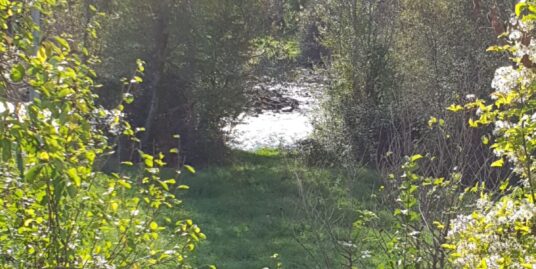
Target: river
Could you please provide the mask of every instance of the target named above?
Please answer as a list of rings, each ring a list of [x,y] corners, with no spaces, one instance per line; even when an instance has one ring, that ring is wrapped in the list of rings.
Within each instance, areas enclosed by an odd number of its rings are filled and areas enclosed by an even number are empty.
[[[319,110],[322,93],[325,88],[325,82],[316,75],[312,75],[306,71],[301,71],[297,79],[290,81],[277,81],[273,79],[265,79],[265,82],[259,83],[253,88],[257,90],[267,91],[285,99],[297,101],[297,107],[293,109],[289,107],[280,109],[255,108],[254,111],[245,112],[240,115],[238,123],[234,125],[224,128],[230,139],[228,144],[231,148],[248,151],[254,151],[263,148],[267,148],[290,147],[299,141],[308,138],[313,132],[313,121]]]

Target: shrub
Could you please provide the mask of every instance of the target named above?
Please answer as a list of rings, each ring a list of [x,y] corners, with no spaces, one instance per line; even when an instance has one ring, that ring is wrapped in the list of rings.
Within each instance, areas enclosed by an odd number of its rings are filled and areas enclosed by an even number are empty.
[[[0,103],[4,109],[0,109],[0,143],[1,147],[0,182],[0,261],[2,268],[145,268],[165,263],[173,263],[185,269],[187,255],[204,236],[191,220],[166,221],[166,225],[157,217],[161,208],[177,206],[180,202],[170,191],[175,179],[160,179],[160,167],[164,166],[162,154],[155,157],[139,152],[144,163],[139,180],[118,173],[110,175],[99,172],[95,160],[112,152],[114,146],[109,144],[106,129],[129,136],[134,134],[127,123],[122,121],[121,107],[114,110],[106,110],[95,105],[93,70],[83,61],[89,55],[73,41],[55,35],[38,40],[40,25],[34,23],[31,14],[41,13],[43,21],[48,21],[63,3],[54,0],[20,1],[5,1],[0,1],[0,14],[2,31],[0,68],[3,74],[0,83]],[[23,90],[34,92],[36,97],[28,103],[20,96]],[[168,234],[168,226],[175,227]],[[82,54],[75,53],[74,45]]]
[[[494,127],[494,139],[491,147],[498,158],[491,166],[502,167],[507,161],[512,164],[514,173],[519,177],[519,182],[509,187],[509,194],[496,199],[492,195],[483,193],[474,211],[468,215],[459,215],[451,226],[448,237],[450,241],[445,247],[453,250],[452,259],[456,267],[471,268],[534,268],[536,264],[536,208],[535,203],[534,152],[536,148],[536,139],[534,135],[536,129],[535,104],[534,99],[536,91],[534,64],[536,53],[533,40],[529,34],[533,31],[536,18],[536,1],[520,1],[516,6],[516,19],[512,21],[512,30],[509,35],[507,45],[489,48],[491,50],[504,51],[510,53],[514,62],[512,66],[498,68],[492,85],[495,90],[491,96],[494,102],[489,104],[482,100],[477,100],[465,106],[465,108],[477,111],[478,118],[469,120],[470,126],[490,125]],[[502,189],[508,188],[508,180],[503,184]]]

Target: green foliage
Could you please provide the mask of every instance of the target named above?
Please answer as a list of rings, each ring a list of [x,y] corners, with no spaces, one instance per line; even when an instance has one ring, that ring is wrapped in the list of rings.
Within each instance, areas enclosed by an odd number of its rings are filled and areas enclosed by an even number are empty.
[[[303,220],[301,226],[295,227],[299,233],[298,240],[303,243],[308,254],[307,259],[311,261],[309,267],[319,268],[332,267],[353,268],[372,268],[382,263],[386,258],[380,237],[390,233],[391,217],[385,214],[385,209],[379,206],[379,202],[374,183],[379,175],[362,167],[336,167],[319,169],[317,164],[302,165],[299,160],[291,169],[297,185],[299,200],[296,205]]]
[[[131,72],[128,64],[138,58],[147,60],[147,69],[140,91],[133,93],[137,97],[132,106],[126,107],[133,126],[147,127],[142,143],[145,149],[167,152],[171,148],[177,147],[177,140],[171,137],[175,134],[180,134],[180,157],[194,163],[205,163],[222,161],[225,154],[225,133],[221,132],[222,127],[234,121],[245,109],[247,102],[245,94],[251,72],[254,39],[260,35],[258,27],[264,19],[258,1],[235,0],[215,1],[211,0],[189,1],[173,1],[165,0],[157,2],[133,0],[110,1],[113,16],[107,17],[102,42],[102,57],[105,61],[95,69],[104,75],[102,80],[105,90],[98,92],[107,103],[121,95],[112,88],[113,82]],[[293,47],[285,45],[291,52]],[[153,127],[147,128],[148,122]]]
[[[114,110],[106,110],[96,105],[93,90],[96,86],[93,80],[95,73],[71,47],[79,45],[58,36],[50,36],[41,40],[33,40],[40,28],[30,19],[32,11],[39,10],[46,19],[54,16],[62,4],[52,0],[40,0],[30,4],[17,1],[0,1],[0,14],[2,30],[0,69],[11,74],[3,77],[0,83],[0,103],[4,108],[0,113],[0,142],[2,154],[0,166],[0,263],[3,268],[144,268],[170,263],[183,268],[188,268],[186,260],[199,241],[205,237],[197,226],[187,219],[172,220],[156,218],[161,209],[176,207],[180,202],[170,191],[175,179],[160,178],[160,168],[165,165],[162,154],[155,157],[139,152],[144,161],[138,179],[119,173],[108,175],[97,170],[100,159],[112,153],[113,145],[109,144],[106,129],[114,133],[122,132],[127,137],[134,133],[122,119],[122,106]],[[29,90],[33,100],[24,100],[20,94]],[[31,44],[39,44],[35,49]]]
[[[531,65],[534,59],[533,40],[526,41],[527,35],[534,27],[536,20],[536,1],[520,1],[516,6],[516,13],[518,20],[514,23],[506,45],[496,49],[509,52],[512,56],[515,66],[508,66],[497,69],[492,85],[496,91],[490,95],[493,102],[489,104],[483,100],[477,100],[465,105],[465,109],[477,111],[476,119],[470,119],[469,124],[474,127],[490,125],[494,127],[494,136],[491,145],[498,159],[490,166],[501,167],[508,161],[520,181],[509,187],[509,192],[496,201],[488,193],[482,193],[478,204],[470,215],[460,215],[452,225],[449,236],[452,261],[457,265],[464,268],[531,268],[536,266],[535,232],[536,222],[536,212],[535,199],[536,183],[533,175],[535,171],[534,160],[535,140],[533,135],[536,128],[534,113],[536,103],[533,101],[536,92],[534,71]],[[510,183],[507,179],[500,188],[505,191]]]
[[[421,172],[429,158],[418,154],[407,158],[399,173],[390,175],[390,179],[386,184],[390,185],[388,190],[393,190],[395,198],[386,193],[389,201],[394,201],[395,205],[393,212],[392,236],[380,238],[385,242],[387,258],[381,265],[385,268],[449,268],[448,252],[443,246],[447,241],[446,237],[450,223],[457,213],[462,211],[471,204],[473,195],[464,195],[465,191],[461,173],[454,172],[447,178],[437,178],[422,176]]]
[[[489,49],[511,53],[514,65],[498,68],[491,86],[496,90],[491,95],[492,103],[479,99],[473,100],[463,105],[452,105],[447,109],[452,112],[469,111],[477,114],[467,120],[469,126],[475,128],[483,126],[493,126],[493,135],[484,135],[481,140],[483,144],[490,146],[496,156],[488,165],[494,170],[510,164],[515,175],[509,178],[497,178],[493,180],[481,180],[480,184],[473,184],[464,190],[462,186],[471,180],[460,180],[463,175],[454,173],[451,179],[431,179],[421,176],[426,171],[418,168],[415,161],[422,159],[420,155],[409,158],[407,163],[402,167],[404,178],[397,185],[401,208],[395,211],[395,215],[405,216],[399,222],[404,230],[405,237],[397,237],[395,242],[400,244],[400,252],[394,256],[403,260],[403,267],[417,268],[431,261],[440,261],[439,267],[435,264],[425,266],[426,268],[532,268],[536,266],[535,203],[534,163],[533,159],[535,126],[534,121],[534,78],[532,41],[527,42],[527,33],[533,30],[535,18],[530,16],[536,9],[536,3],[531,1],[522,1],[516,7],[518,20],[512,22],[512,29],[506,45]],[[425,202],[431,202],[446,204],[441,210],[425,208]],[[424,256],[417,254],[426,249],[431,249],[440,255]],[[422,190],[436,185],[441,188],[441,192]],[[496,188],[490,188],[486,182],[500,182]],[[439,122],[435,117],[428,122],[433,126]],[[433,220],[434,226],[428,225]]]
[[[502,59],[490,56],[484,50],[497,36],[487,30],[487,21],[485,14],[492,4],[488,1],[480,1],[479,10],[470,10],[466,0],[443,0],[437,1],[407,0],[390,3],[379,1],[342,0],[338,1],[314,1],[309,10],[318,16],[321,42],[330,50],[330,75],[334,78],[324,108],[328,116],[320,122],[317,135],[326,148],[342,156],[344,160],[352,159],[382,168],[388,166],[399,167],[403,162],[403,156],[417,152],[427,152],[443,158],[437,163],[443,163],[445,167],[459,166],[463,173],[474,173],[467,170],[486,172],[482,167],[482,159],[489,157],[490,151],[469,140],[477,131],[462,127],[463,118],[447,120],[444,108],[455,102],[459,102],[470,94],[481,96],[487,93],[494,69]],[[446,131],[450,136],[450,140],[427,130],[426,123],[431,116],[440,116],[447,121]],[[501,11],[511,5],[509,0],[494,1]],[[474,168],[463,168],[465,163],[475,163]],[[449,144],[439,153],[438,145]],[[449,150],[459,147],[461,151]]]
[[[533,13],[536,9],[532,1],[521,1],[516,10],[521,19],[513,23],[507,45],[490,49],[510,53],[516,66],[497,69],[493,85],[497,92],[492,94],[493,105],[477,98],[486,92],[496,60],[487,57],[483,48],[488,38],[475,28],[482,14],[481,1],[475,1],[475,10],[469,12],[460,1],[400,1],[395,5],[382,5],[382,1],[350,1],[321,2],[316,6],[325,21],[324,43],[333,50],[332,74],[337,77],[325,108],[331,117],[321,126],[320,141],[340,153],[357,152],[348,163],[355,166],[355,160],[374,164],[391,173],[383,188],[384,205],[393,210],[393,224],[385,234],[373,234],[385,251],[375,257],[382,257],[379,268],[530,268],[534,266],[534,200],[533,157],[535,149],[533,140],[534,126],[533,88],[534,46],[529,37],[534,28]],[[467,127],[494,126],[493,134],[481,135],[492,128],[475,131]],[[413,152],[427,152],[426,156],[400,157]],[[445,111],[444,107],[464,99],[466,103],[452,105]],[[515,175],[504,171],[509,164]],[[495,1],[495,8],[508,2]],[[467,111],[477,112],[472,118]],[[465,115],[450,113],[464,111]],[[510,187],[509,181],[517,183]]]
[[[265,57],[270,60],[283,60],[287,59],[294,60],[300,55],[299,44],[295,41],[281,41],[277,40],[270,36],[266,37],[253,40],[255,50],[254,54],[258,57]]]

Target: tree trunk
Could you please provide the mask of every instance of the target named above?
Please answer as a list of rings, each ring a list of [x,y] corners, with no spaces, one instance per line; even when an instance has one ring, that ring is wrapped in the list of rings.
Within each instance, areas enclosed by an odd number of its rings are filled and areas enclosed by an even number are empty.
[[[147,84],[145,84],[146,92],[150,93],[148,112],[144,124],[145,132],[142,138],[142,146],[148,149],[152,148],[149,140],[152,135],[152,127],[157,116],[159,99],[159,85],[164,72],[166,59],[166,50],[167,52],[169,33],[168,34],[169,14],[168,16],[169,8],[168,1],[160,1],[158,8],[155,15],[156,17],[156,21],[154,25],[154,38],[155,45],[153,53],[151,53],[152,57],[147,69],[149,73],[145,76]]]

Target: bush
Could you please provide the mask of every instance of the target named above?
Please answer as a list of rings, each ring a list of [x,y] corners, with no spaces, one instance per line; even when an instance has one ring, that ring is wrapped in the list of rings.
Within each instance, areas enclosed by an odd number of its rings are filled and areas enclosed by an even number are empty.
[[[170,191],[175,179],[160,179],[160,167],[164,166],[162,154],[155,157],[139,152],[144,164],[138,180],[120,173],[109,175],[100,172],[96,166],[96,160],[111,153],[113,148],[104,129],[132,137],[134,133],[122,119],[121,107],[109,111],[95,105],[93,71],[84,61],[91,55],[76,53],[71,47],[79,45],[59,36],[50,36],[38,40],[40,25],[35,24],[31,15],[40,12],[44,22],[49,23],[63,3],[52,0],[38,0],[30,3],[18,1],[0,1],[0,14],[3,38],[0,42],[2,57],[0,68],[10,75],[0,80],[0,142],[1,148],[0,177],[0,258],[1,268],[143,268],[168,263],[187,269],[187,255],[204,236],[191,220],[159,220],[158,213],[163,207],[176,207],[180,202]],[[20,98],[22,89],[28,89],[35,98],[29,102]]]
[[[477,99],[464,105],[452,105],[448,110],[477,113],[467,120],[470,127],[493,126],[493,135],[484,135],[481,140],[493,150],[496,159],[489,165],[495,170],[510,164],[514,174],[508,178],[482,179],[476,184],[464,185],[471,181],[460,182],[460,175],[452,178],[428,178],[420,175],[423,171],[417,164],[424,156],[418,155],[411,157],[403,167],[399,180],[393,185],[398,186],[398,202],[402,207],[394,211],[400,225],[393,242],[393,248],[397,264],[418,268],[431,261],[440,261],[425,268],[534,268],[536,264],[536,219],[534,165],[535,138],[536,124],[534,96],[536,92],[534,61],[536,52],[533,48],[534,42],[530,36],[536,20],[536,1],[521,1],[516,6],[517,19],[512,20],[512,29],[505,45],[493,47],[488,50],[510,53],[514,61],[512,65],[497,69],[492,85],[495,90],[491,95],[492,103]],[[490,188],[486,182],[498,182],[497,188]],[[437,124],[437,119],[433,118],[430,123]]]
[[[536,148],[536,139],[534,135],[536,128],[536,118],[534,112],[536,108],[534,97],[536,93],[534,63],[536,53],[533,40],[530,35],[533,31],[536,19],[536,1],[520,1],[516,6],[516,18],[513,22],[507,45],[489,49],[510,53],[514,61],[513,65],[497,69],[492,85],[495,90],[491,95],[493,103],[488,104],[483,100],[477,100],[465,106],[466,110],[477,110],[477,117],[468,121],[473,127],[490,125],[494,127],[494,139],[491,147],[498,158],[491,167],[503,167],[507,161],[513,166],[513,172],[520,178],[518,184],[509,184],[508,180],[504,181],[501,190],[509,189],[509,193],[496,199],[493,195],[483,192],[473,212],[467,215],[459,215],[453,223],[449,232],[449,243],[445,247],[453,250],[451,257],[456,266],[467,268],[534,268],[536,264],[536,209],[535,202],[536,180],[534,176],[534,152]]]

